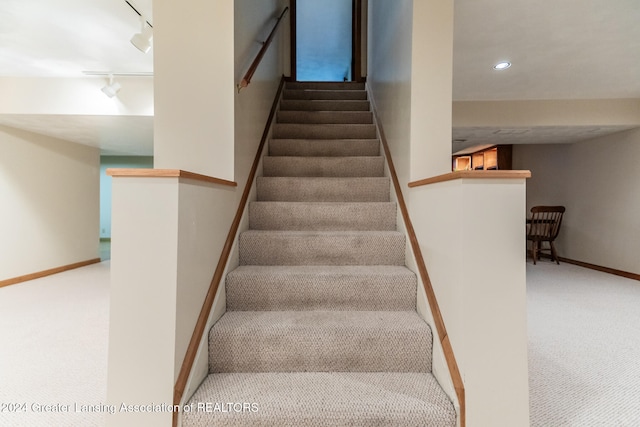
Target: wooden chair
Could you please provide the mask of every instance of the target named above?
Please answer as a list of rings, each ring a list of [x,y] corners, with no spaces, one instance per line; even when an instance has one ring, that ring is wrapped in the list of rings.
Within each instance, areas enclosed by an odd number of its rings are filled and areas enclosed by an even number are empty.
[[[527,222],[528,226],[527,235],[527,241],[532,241],[532,253],[534,265],[536,264],[538,257],[538,253],[544,251],[550,251],[552,259],[559,265],[559,260],[555,249],[554,242],[559,232],[565,208],[564,206],[536,206],[531,208],[531,217]],[[549,248],[542,248],[542,242],[549,242]]]

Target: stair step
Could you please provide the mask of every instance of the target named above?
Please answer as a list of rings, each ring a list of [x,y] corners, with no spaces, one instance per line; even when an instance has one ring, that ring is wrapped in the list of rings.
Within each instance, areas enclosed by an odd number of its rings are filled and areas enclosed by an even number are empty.
[[[212,328],[209,335],[209,373],[232,372],[421,372],[427,373],[431,371],[432,336],[430,326],[413,311],[245,311],[226,312]]]
[[[296,123],[319,124],[373,124],[373,116],[372,112],[366,111],[277,111],[277,123]]]
[[[332,90],[302,89],[300,90],[288,89],[283,90],[283,99],[288,100],[367,100],[367,92],[363,90],[362,91],[352,90]]]
[[[364,203],[328,202],[251,202],[249,206],[249,228],[255,230],[323,231],[396,231],[397,220],[397,211],[395,202],[370,202]]]
[[[273,138],[280,139],[373,139],[377,138],[377,133],[375,125],[371,124],[306,124],[284,123],[277,123],[273,125]]]
[[[291,110],[304,111],[370,111],[370,106],[369,101],[361,100],[288,100],[284,99],[280,101],[280,110],[285,111]]]
[[[382,156],[368,157],[302,157],[280,156],[268,156],[264,158],[263,169],[264,176],[275,177],[380,177],[384,176],[384,159]]]
[[[282,201],[305,202],[390,202],[390,182],[388,177],[338,178],[312,177],[257,177],[257,195],[258,201]]]
[[[196,409],[183,413],[183,427],[221,426],[225,427],[274,426],[295,426],[316,427],[339,426],[364,427],[422,427],[427,426],[452,427],[456,426],[456,413],[454,407],[432,374],[424,373],[305,373],[248,373],[214,374],[208,376],[189,402]],[[205,405],[211,402],[248,402],[257,404],[253,408],[237,411],[226,408],[226,412],[197,410],[199,404]]]
[[[286,89],[299,90],[309,89],[310,90],[365,90],[365,83],[355,82],[286,82]]]
[[[269,154],[272,156],[321,156],[330,157],[353,156],[378,156],[380,153],[380,145],[379,140],[375,139],[318,140],[292,139],[272,139],[269,143]]]
[[[227,275],[226,284],[227,311],[276,311],[329,310],[374,311],[378,310],[395,311],[407,311],[416,309],[416,293],[417,279],[413,272],[402,266],[241,266]]]
[[[405,265],[405,237],[402,233],[395,231],[279,231],[262,230],[249,230],[240,234],[239,241],[240,265],[401,265]]]

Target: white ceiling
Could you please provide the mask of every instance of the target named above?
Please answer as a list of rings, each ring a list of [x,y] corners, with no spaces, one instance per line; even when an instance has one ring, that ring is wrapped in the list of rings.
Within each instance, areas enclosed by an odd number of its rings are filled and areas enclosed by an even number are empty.
[[[129,41],[133,34],[140,31],[141,26],[140,17],[125,0],[0,0],[0,77],[86,77],[82,72],[89,71],[124,73],[153,73],[153,49],[145,54],[136,49]],[[103,154],[151,155],[153,151],[153,118],[142,116],[114,116],[5,114],[0,116],[0,124],[82,144],[101,148]],[[129,0],[130,4],[152,23],[152,0]],[[92,77],[103,80],[102,76]]]
[[[454,100],[602,99],[611,98],[640,98],[640,0],[455,0],[454,65]],[[138,16],[124,0],[0,0],[0,76],[81,76],[85,70],[133,73],[153,72],[153,48],[146,56],[130,45],[129,38],[141,28]],[[102,148],[104,152],[149,154],[153,138],[152,117],[58,116],[30,116],[0,115],[0,124],[20,128]],[[564,126],[533,129],[515,138],[522,143],[555,142],[571,142],[621,130],[625,127],[590,129]],[[454,139],[467,139],[467,144],[489,140],[495,143],[511,143],[515,136],[498,132],[497,128],[454,128]],[[130,0],[131,4],[151,21],[152,0]],[[506,71],[496,72],[490,67],[499,60],[510,60],[514,65]]]

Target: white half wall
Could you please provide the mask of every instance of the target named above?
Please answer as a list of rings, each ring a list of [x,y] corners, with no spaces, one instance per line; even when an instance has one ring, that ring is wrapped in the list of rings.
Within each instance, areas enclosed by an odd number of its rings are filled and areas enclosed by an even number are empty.
[[[85,146],[7,127],[0,126],[0,236],[0,281],[92,259],[99,258],[99,149]]]
[[[534,205],[563,205],[567,208],[556,244],[560,256],[575,260],[636,274],[640,274],[640,219],[640,129],[635,129],[587,141],[566,145],[514,145],[514,167],[531,169],[532,175],[527,196],[527,212]]]
[[[134,178],[116,177],[113,184],[113,215],[109,350],[107,402],[120,408],[123,402],[131,405],[172,404],[174,387],[186,350],[236,209],[235,202],[237,188],[178,178]],[[172,414],[168,412],[134,413],[117,411],[107,417],[107,426],[171,426]]]
[[[111,215],[112,207],[111,203],[112,197],[112,178],[106,175],[106,168],[153,168],[153,157],[147,156],[100,156],[100,238],[111,238]]]
[[[106,414],[107,426],[159,426],[171,426],[172,414],[164,411],[146,412],[123,412],[119,410],[122,404],[129,405],[172,404],[175,373],[176,295],[178,271],[178,236],[179,186],[178,179],[166,178],[114,178],[112,204],[113,208],[112,219],[110,318],[107,387],[107,403],[117,408],[114,414]]]
[[[410,213],[465,386],[467,426],[472,427],[499,426],[529,426],[529,404],[527,348],[524,210],[525,200],[525,179],[458,179],[410,189],[412,201]]]

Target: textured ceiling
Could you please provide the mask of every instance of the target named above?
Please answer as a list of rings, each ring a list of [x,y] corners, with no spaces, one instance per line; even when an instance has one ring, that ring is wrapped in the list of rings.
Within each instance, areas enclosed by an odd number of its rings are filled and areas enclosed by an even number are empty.
[[[57,115],[0,115],[0,125],[3,125],[31,132],[98,148],[103,155],[141,155],[148,156],[153,155],[153,116],[123,116],[105,115],[101,116]]]
[[[453,100],[601,99],[610,98],[640,98],[640,0],[455,0]],[[512,61],[512,67],[503,71],[494,71],[491,66],[502,60]]]
[[[550,144],[579,142],[631,129],[631,126],[539,126],[528,128],[513,128],[479,127],[453,128],[453,138],[452,149],[454,153],[467,148],[482,145],[509,144],[539,144],[543,143]]]
[[[640,0],[455,0],[453,96],[455,100],[506,100],[640,98]],[[153,48],[146,56],[130,45],[129,38],[139,30],[139,17],[124,0],[1,0],[0,6],[0,76],[81,76],[83,71],[153,72]],[[25,116],[5,115],[0,118],[0,123],[101,148],[108,153],[149,153],[153,137],[151,117],[130,117],[121,119],[77,116]],[[596,131],[578,127],[548,127],[532,129],[522,136],[497,132],[498,128],[455,128],[454,139],[467,139],[466,143],[528,143],[573,142],[624,129],[603,127]],[[153,0],[130,0],[131,4],[147,17],[151,16]],[[509,60],[514,64],[509,70],[494,72],[490,67],[499,60]]]

